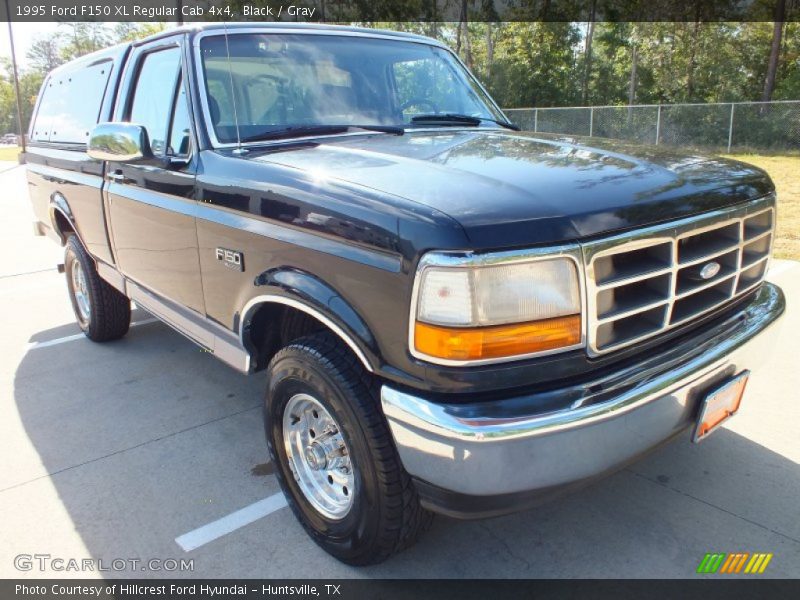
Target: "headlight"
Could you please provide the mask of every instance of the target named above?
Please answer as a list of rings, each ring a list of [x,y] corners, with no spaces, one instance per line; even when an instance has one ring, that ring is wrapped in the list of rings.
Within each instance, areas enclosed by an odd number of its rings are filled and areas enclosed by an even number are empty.
[[[582,343],[581,295],[576,261],[568,257],[548,257],[535,256],[530,259],[482,260],[471,263],[469,259],[448,261],[424,260],[418,273],[416,306],[412,308],[413,319],[411,336],[412,352],[418,357],[447,364],[508,359],[573,348]]]

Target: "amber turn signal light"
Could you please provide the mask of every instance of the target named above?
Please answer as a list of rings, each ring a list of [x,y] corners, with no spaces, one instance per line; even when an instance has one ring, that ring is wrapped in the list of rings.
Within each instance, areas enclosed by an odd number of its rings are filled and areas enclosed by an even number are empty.
[[[420,322],[415,322],[415,347],[417,351],[431,357],[457,361],[492,359],[524,355],[563,348],[576,345],[581,342],[581,319],[579,314],[524,323],[474,328],[459,328],[443,327]]]

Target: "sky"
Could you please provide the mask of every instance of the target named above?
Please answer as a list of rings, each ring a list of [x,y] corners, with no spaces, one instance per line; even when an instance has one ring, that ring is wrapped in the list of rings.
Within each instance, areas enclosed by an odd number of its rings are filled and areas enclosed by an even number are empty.
[[[36,23],[28,22],[18,22],[12,24],[18,66],[22,71],[28,64],[26,56],[28,50],[32,44],[37,38],[50,35],[58,30],[58,22],[40,22]],[[0,22],[0,56],[10,57],[11,53],[7,22]]]
[[[26,54],[31,45],[38,36],[51,34],[58,30],[58,24],[55,22],[42,22],[38,23],[26,22],[20,22],[16,23],[12,23],[18,67],[23,70],[27,64]],[[0,56],[10,57],[11,55],[7,21],[0,23]]]

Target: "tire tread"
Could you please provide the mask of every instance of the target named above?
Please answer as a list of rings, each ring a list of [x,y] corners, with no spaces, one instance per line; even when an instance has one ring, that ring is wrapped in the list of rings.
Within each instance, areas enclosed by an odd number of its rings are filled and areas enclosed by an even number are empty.
[[[379,537],[374,546],[357,558],[346,562],[358,565],[376,564],[385,560],[390,556],[411,546],[432,524],[433,514],[422,507],[412,480],[402,465],[380,405],[380,382],[366,370],[356,356],[331,332],[324,331],[312,334],[296,340],[278,352],[272,359],[273,363],[297,353],[313,357],[354,405],[362,420],[361,424],[375,463],[374,467],[379,481],[384,489],[384,508]]]
[[[90,291],[90,296],[92,301],[90,318],[88,327],[83,330],[86,336],[93,341],[98,342],[112,341],[123,337],[129,330],[131,315],[130,300],[123,294],[100,277],[97,271],[93,260],[76,236],[72,235],[67,242],[67,252],[72,251],[81,263]]]

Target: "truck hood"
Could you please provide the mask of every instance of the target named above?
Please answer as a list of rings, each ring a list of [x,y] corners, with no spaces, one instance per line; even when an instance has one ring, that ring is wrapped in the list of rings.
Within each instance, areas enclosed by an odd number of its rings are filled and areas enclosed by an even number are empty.
[[[247,158],[299,169],[322,181],[330,178],[429,206],[458,221],[476,248],[499,248],[568,241],[653,224],[742,202],[771,192],[774,186],[762,170],[743,163],[657,147],[640,146],[611,140],[522,133],[491,129],[412,132],[402,136],[376,135],[343,137],[261,153],[252,151]]]

